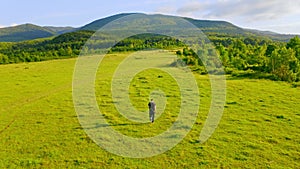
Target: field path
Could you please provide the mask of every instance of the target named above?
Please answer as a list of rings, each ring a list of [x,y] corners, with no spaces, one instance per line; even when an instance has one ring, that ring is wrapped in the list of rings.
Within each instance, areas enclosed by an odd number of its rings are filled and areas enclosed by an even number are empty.
[[[14,103],[8,104],[11,106],[2,107],[0,110],[0,112],[10,111],[16,108],[21,107],[27,104],[29,104],[47,97],[53,95],[70,88],[72,87],[72,83],[68,82],[55,88],[44,92],[39,92],[41,93],[37,94],[33,97],[28,97],[20,101],[12,102]],[[13,117],[11,121],[6,125],[5,125],[3,129],[0,130],[0,134],[1,134],[6,130],[16,121],[18,117],[18,113],[16,113]]]

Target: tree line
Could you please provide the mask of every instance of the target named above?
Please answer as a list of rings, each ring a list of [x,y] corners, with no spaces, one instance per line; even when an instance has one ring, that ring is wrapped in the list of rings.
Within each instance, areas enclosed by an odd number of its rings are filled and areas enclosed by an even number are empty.
[[[300,40],[297,35],[288,42],[277,42],[253,39],[249,38],[241,39],[235,39],[229,38],[215,41],[215,48],[225,70],[225,73],[240,76],[253,76],[263,78],[267,78],[275,80],[290,81],[288,82],[300,81]],[[198,71],[203,74],[208,73],[204,66],[203,61],[198,56],[209,55],[209,50],[204,50],[194,51],[189,48],[183,48],[183,50],[179,50],[175,53],[188,65],[192,66],[194,71]],[[210,60],[205,60],[205,62],[210,62]]]
[[[183,47],[184,45],[182,42],[173,38],[161,35],[145,34],[133,36],[123,40],[117,43],[111,38],[106,35],[98,34],[94,35],[95,31],[76,31],[78,32],[67,33],[53,38],[32,40],[28,41],[12,43],[13,42],[0,42],[0,64],[5,64],[25,62],[33,62],[49,60],[54,59],[58,59],[76,57],[80,54],[97,54],[102,53],[104,49],[111,47],[108,52],[115,52],[136,51],[144,49],[153,48],[160,48],[165,49]]]

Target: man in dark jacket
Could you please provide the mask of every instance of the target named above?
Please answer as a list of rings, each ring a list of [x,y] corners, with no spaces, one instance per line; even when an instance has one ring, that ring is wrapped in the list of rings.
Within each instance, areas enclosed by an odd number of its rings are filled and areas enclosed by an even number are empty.
[[[148,104],[149,110],[149,114],[150,120],[153,124],[154,121],[154,118],[156,109],[156,105],[154,101],[153,100],[152,98],[151,100]]]

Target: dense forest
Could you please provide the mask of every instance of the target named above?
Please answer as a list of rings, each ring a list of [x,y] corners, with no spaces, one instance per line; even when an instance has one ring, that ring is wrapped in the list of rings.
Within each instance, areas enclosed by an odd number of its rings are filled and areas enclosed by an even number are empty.
[[[197,55],[209,55],[209,46],[208,50],[194,51],[186,46],[183,42],[173,38],[161,35],[152,35],[146,34],[130,37],[116,44],[104,35],[100,35],[94,42],[89,42],[89,46],[84,46],[87,40],[96,32],[92,31],[81,30],[79,31],[63,34],[53,38],[39,39],[20,42],[0,42],[0,64],[5,64],[25,62],[34,62],[55,59],[76,57],[83,51],[96,54],[102,52],[97,46],[104,46],[115,45],[107,52],[113,52],[136,51],[151,48],[169,49],[177,51],[177,55],[187,64],[191,66],[193,70],[203,74],[208,73],[205,69],[204,65]],[[300,81],[300,40],[297,36],[286,42],[254,37],[240,36],[241,37],[219,36],[213,34],[208,37],[213,43],[227,74],[242,76],[255,76],[259,78],[269,78],[275,80],[280,80],[292,82],[296,81]]]

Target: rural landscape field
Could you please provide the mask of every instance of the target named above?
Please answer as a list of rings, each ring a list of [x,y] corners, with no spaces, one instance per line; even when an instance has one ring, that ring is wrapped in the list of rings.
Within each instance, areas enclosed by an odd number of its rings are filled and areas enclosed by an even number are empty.
[[[66,59],[34,63],[5,65],[1,66],[1,140],[1,168],[30,167],[56,168],[71,167],[91,168],[95,167],[112,168],[184,168],[188,167],[193,168],[201,167],[206,168],[237,168],[241,167],[252,168],[297,168],[299,164],[299,112],[300,108],[298,103],[300,92],[299,88],[295,88],[287,82],[276,82],[269,80],[244,79],[227,77],[227,98],[223,117],[217,129],[210,139],[202,145],[198,141],[199,134],[208,112],[211,98],[209,78],[205,75],[195,74],[201,95],[201,106],[198,118],[191,131],[183,141],[171,150],[165,153],[154,157],[142,159],[134,159],[116,156],[105,151],[89,139],[79,124],[72,100],[72,75],[76,59]],[[161,118],[154,124],[147,123],[140,126],[135,125],[120,119],[109,111],[106,111],[111,124],[126,124],[114,127],[125,134],[140,137],[150,130],[154,130],[153,135],[168,127],[173,120],[171,115],[168,119]],[[113,54],[105,57],[103,69],[107,71],[101,79],[106,80],[114,70],[114,66],[124,58],[124,54]],[[104,109],[110,109],[110,102],[104,102],[109,99],[109,84],[107,87],[98,92],[104,95],[98,105]],[[133,99],[133,104],[140,105],[147,105],[147,99]],[[137,90],[131,87],[133,96]],[[138,85],[143,85],[138,81],[133,81]]]
[[[185,19],[203,31],[206,37],[199,42],[200,50],[195,50],[179,39],[161,34],[141,33],[116,42],[111,35],[97,33],[97,30],[109,23],[132,14],[119,14],[95,21],[79,28],[63,27],[65,28],[45,27],[29,24],[0,29],[0,168],[155,168],[300,168],[300,38],[296,35],[286,35],[240,28],[228,22],[200,20],[189,18]],[[93,87],[96,104],[109,125],[99,125],[98,128],[111,128],[125,136],[136,138],[146,138],[158,135],[169,129],[178,119],[182,104],[186,102],[181,94],[180,79],[185,79],[184,75],[178,75],[177,79],[165,70],[179,70],[178,63],[184,64],[195,81],[200,104],[194,124],[191,124],[191,129],[181,141],[165,152],[143,158],[118,155],[97,144],[81,121],[81,116],[76,109],[79,104],[74,101],[74,90],[78,82],[75,77],[80,58],[101,58],[94,77]],[[213,97],[213,76],[226,78],[224,109],[219,123],[207,141],[201,142],[199,136],[209,115],[213,99],[222,99]],[[132,106],[139,112],[144,114],[137,115],[130,111],[126,113],[134,118],[143,117],[146,122],[133,121],[127,118],[117,109],[117,104],[123,100],[123,96],[116,100],[113,94],[114,86],[120,87],[127,78],[128,73],[120,65],[130,57],[134,60],[127,60],[127,68],[138,67],[144,61],[150,65],[148,58],[159,58],[158,66],[146,68],[138,72],[130,79],[128,87],[119,88],[120,92],[125,90]],[[158,15],[153,16],[160,22],[151,22],[152,15],[138,14],[150,20],[136,20],[135,24],[142,25],[143,31],[154,27],[165,28],[162,22],[174,26],[173,17]],[[151,123],[148,119],[148,103],[151,98],[155,99],[157,106],[155,122]],[[115,29],[121,32],[131,30],[130,22]],[[113,81],[119,68],[121,72],[118,81]],[[113,46],[107,50],[96,48],[100,46]],[[208,69],[206,65],[213,65],[216,69]],[[186,85],[192,86],[192,81],[185,81]],[[116,144],[115,150],[122,149]],[[184,30],[188,36],[190,30]],[[87,103],[84,97],[81,103]],[[115,138],[108,135],[107,139]],[[131,151],[136,153],[136,148]],[[84,80],[78,83],[84,84]]]

